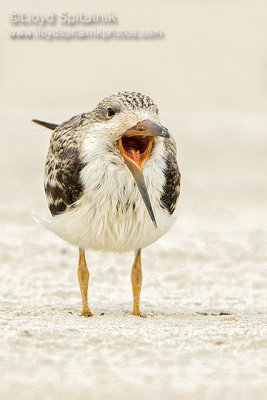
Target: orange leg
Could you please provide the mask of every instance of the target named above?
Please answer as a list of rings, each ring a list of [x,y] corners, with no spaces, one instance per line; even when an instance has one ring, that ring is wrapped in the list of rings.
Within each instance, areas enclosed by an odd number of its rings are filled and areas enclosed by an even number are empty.
[[[142,278],[141,257],[141,249],[139,249],[136,254],[135,260],[133,265],[132,268],[131,278],[133,294],[133,312],[132,314],[136,316],[140,316],[140,311],[139,307],[141,290],[142,284]]]
[[[85,317],[89,317],[93,315],[90,311],[89,307],[88,306],[88,292],[89,272],[87,266],[85,257],[85,253],[83,249],[79,249],[79,258],[78,273],[78,277],[80,288],[82,299],[82,305],[83,307],[82,312],[80,315]]]

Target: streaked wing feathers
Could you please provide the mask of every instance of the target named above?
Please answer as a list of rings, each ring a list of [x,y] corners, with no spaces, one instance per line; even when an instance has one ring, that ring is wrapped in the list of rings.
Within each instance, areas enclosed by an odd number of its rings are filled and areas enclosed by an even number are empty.
[[[177,202],[180,192],[180,181],[181,177],[177,161],[176,154],[176,146],[174,141],[170,138],[165,140],[165,145],[167,157],[166,158],[166,167],[164,173],[166,179],[165,184],[163,188],[163,193],[161,197],[161,206],[166,209],[172,215],[176,207]]]
[[[76,119],[75,124],[71,125],[69,121],[61,125],[53,132],[47,157],[45,169],[45,191],[50,211],[53,216],[64,212],[68,207],[73,205],[79,199],[83,192],[83,186],[80,177],[80,173],[85,165],[80,159],[79,140],[79,130],[75,129],[79,125]]]

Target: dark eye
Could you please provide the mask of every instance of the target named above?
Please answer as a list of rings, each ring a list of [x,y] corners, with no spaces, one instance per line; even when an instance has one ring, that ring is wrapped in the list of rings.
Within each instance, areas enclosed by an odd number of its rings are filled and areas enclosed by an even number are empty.
[[[115,115],[115,112],[113,108],[109,108],[108,107],[107,112],[108,117],[111,117]]]

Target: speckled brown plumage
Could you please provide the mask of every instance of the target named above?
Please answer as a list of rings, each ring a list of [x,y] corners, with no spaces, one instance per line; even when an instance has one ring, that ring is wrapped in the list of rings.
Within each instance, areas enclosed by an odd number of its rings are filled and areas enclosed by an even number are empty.
[[[171,215],[175,210],[177,202],[180,192],[180,179],[181,177],[176,157],[176,147],[174,142],[170,140],[165,140],[166,156],[166,165],[164,173],[166,180],[161,197],[161,206],[167,209]]]
[[[45,191],[49,206],[52,215],[56,215],[64,211],[79,199],[83,192],[83,186],[80,179],[80,172],[86,164],[81,161],[80,154],[81,131],[78,128],[83,124],[84,118],[80,115],[74,117],[57,127],[54,131],[51,138],[50,145],[47,157],[45,169]]]

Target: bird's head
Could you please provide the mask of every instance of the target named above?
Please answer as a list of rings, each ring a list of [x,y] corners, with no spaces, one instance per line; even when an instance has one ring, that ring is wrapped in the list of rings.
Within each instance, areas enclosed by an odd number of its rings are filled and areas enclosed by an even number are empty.
[[[142,169],[155,150],[161,138],[169,138],[169,132],[159,122],[158,109],[152,99],[140,93],[130,92],[121,92],[106,98],[101,102],[97,106],[92,112],[88,113],[87,140],[91,149],[92,142],[96,144],[97,149],[103,148],[112,154],[113,159],[117,159],[118,163],[123,162],[130,171],[135,181],[153,222],[156,228],[156,223],[149,196],[144,179]]]

